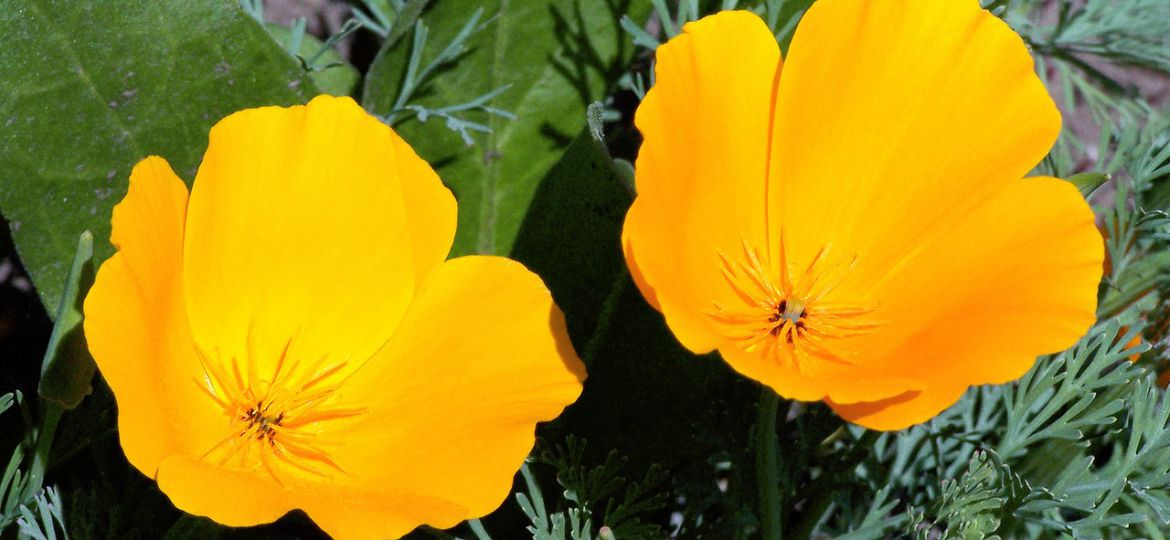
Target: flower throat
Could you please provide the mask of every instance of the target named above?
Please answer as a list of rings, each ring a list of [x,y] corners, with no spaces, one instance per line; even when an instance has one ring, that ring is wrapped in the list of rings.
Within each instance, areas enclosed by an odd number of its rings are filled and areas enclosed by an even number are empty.
[[[827,296],[838,287],[855,264],[855,257],[831,262],[829,246],[822,248],[803,271],[793,273],[787,261],[783,241],[780,246],[780,263],[776,269],[744,240],[742,256],[733,258],[720,252],[720,271],[737,299],[743,302],[733,306],[717,302],[708,314],[718,325],[722,334],[743,350],[765,354],[770,360],[789,364],[799,371],[802,361],[812,358],[851,366],[853,353],[842,346],[842,339],[873,332],[884,323],[867,318],[877,307],[828,301]]]
[[[288,359],[290,348],[286,345],[269,376],[259,376],[255,362],[249,362],[246,376],[235,358],[229,363],[213,361],[200,351],[202,372],[196,381],[204,391],[222,410],[227,419],[225,437],[203,454],[200,458],[219,465],[247,470],[264,470],[280,484],[282,477],[294,472],[326,477],[345,472],[330,456],[329,447],[317,436],[322,424],[364,414],[365,409],[341,408],[332,403],[336,392],[344,381],[342,374],[347,363],[342,362],[322,367],[320,362],[311,362],[304,366]]]

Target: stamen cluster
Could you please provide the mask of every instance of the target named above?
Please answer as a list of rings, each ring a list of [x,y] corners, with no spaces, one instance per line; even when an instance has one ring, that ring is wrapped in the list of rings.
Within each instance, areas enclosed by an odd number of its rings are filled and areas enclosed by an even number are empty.
[[[750,352],[760,351],[774,361],[784,362],[799,369],[802,361],[813,359],[851,365],[854,352],[843,346],[843,339],[875,331],[882,323],[865,317],[876,310],[875,306],[830,301],[828,297],[842,282],[856,262],[854,257],[831,261],[829,246],[822,248],[808,265],[797,274],[791,271],[783,241],[779,245],[779,263],[774,269],[769,259],[744,240],[742,256],[734,259],[720,253],[722,275],[742,304],[733,306],[717,302],[708,314],[722,329],[724,335],[741,348]]]
[[[201,456],[222,466],[248,470],[262,468],[280,483],[282,472],[294,470],[317,476],[327,477],[337,472],[346,472],[330,457],[326,444],[317,436],[321,423],[361,415],[366,410],[331,406],[331,400],[345,379],[339,375],[347,365],[343,362],[312,371],[289,359],[289,351],[286,345],[270,377],[260,377],[252,361],[245,377],[236,358],[229,362],[209,361],[206,355],[201,353],[202,376],[196,381],[209,397],[222,408],[229,421],[226,436]],[[231,366],[230,375],[216,366]]]

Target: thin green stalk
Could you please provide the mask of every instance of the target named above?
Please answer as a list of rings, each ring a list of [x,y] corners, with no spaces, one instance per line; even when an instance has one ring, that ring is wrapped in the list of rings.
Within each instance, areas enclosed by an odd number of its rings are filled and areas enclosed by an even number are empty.
[[[36,443],[28,475],[28,482],[26,486],[26,497],[30,498],[40,491],[43,486],[45,474],[48,468],[51,448],[59,420],[64,412],[63,408],[51,400],[45,400],[43,404],[45,408],[43,421],[36,434]]]
[[[782,540],[781,502],[781,495],[779,487],[778,439],[776,431],[776,423],[780,397],[770,388],[765,385],[762,389],[757,411],[757,421],[755,426],[756,446],[756,472],[762,540]]]

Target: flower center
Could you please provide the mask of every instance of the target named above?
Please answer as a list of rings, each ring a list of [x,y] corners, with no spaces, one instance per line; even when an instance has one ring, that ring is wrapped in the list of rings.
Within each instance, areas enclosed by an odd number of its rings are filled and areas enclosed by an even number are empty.
[[[254,407],[250,407],[239,416],[247,424],[241,436],[248,436],[260,440],[266,440],[271,444],[275,444],[274,437],[286,414],[282,411],[274,416],[269,415],[268,410],[272,404],[266,405],[262,402],[257,402]]]
[[[782,319],[795,324],[800,322],[803,317],[805,312],[803,303],[797,299],[793,299],[790,303],[788,300],[782,300],[777,307],[775,319],[778,323]]]
[[[786,363],[799,370],[803,361],[815,359],[850,365],[854,353],[845,347],[845,338],[873,332],[883,324],[867,317],[877,308],[870,305],[833,301],[828,297],[843,281],[856,262],[855,258],[832,259],[828,246],[821,249],[808,266],[800,271],[794,271],[787,263],[783,241],[780,246],[780,262],[775,267],[745,240],[742,255],[734,259],[720,253],[722,274],[737,299],[736,305],[726,305],[716,302],[708,314],[719,327],[721,332],[743,350],[750,352],[761,352],[774,361]]]
[[[364,414],[364,409],[340,407],[333,403],[336,391],[344,380],[339,374],[347,364],[343,362],[314,370],[312,366],[301,366],[289,360],[287,345],[269,377],[259,375],[256,368],[241,370],[240,363],[234,358],[229,362],[223,362],[200,353],[202,372],[196,381],[205,392],[223,411],[227,419],[225,437],[200,456],[205,460],[223,467],[247,470],[264,470],[278,482],[289,473],[297,472],[326,477],[345,472],[330,456],[330,444],[320,436],[323,424]]]

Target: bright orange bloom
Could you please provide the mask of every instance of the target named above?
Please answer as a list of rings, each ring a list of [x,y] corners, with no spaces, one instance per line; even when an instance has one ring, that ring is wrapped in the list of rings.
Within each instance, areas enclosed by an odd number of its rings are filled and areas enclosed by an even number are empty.
[[[691,24],[657,52],[656,82],[637,112],[636,123],[644,137],[636,168],[638,196],[625,220],[624,239],[627,262],[645,297],[660,310],[680,343],[698,354],[717,349],[733,368],[793,400],[826,400],[844,419],[875,429],[897,429],[927,420],[955,402],[970,385],[1007,382],[1021,376],[1038,356],[1071,346],[1092,324],[1104,253],[1091,210],[1073,185],[1054,178],[1021,178],[1044,157],[1060,131],[1060,115],[1036,74],[1023,41],[975,0],[819,0],[804,16],[783,62],[775,38],[757,15],[726,11]]]
[[[563,316],[539,278],[513,260],[475,255],[445,261],[456,227],[456,202],[433,171],[391,130],[347,98],[321,96],[302,107],[245,109],[224,119],[211,130],[210,143],[190,193],[163,158],[149,157],[133,168],[128,195],[114,210],[111,240],[119,251],[103,264],[85,304],[85,331],[92,354],[118,399],[120,442],[131,464],[154,479],[178,508],[234,527],[265,523],[299,507],[334,538],[395,538],[424,523],[443,528],[492,511],[509,495],[512,479],[534,443],[534,424],[553,418],[579,395],[585,373],[567,338]]]

